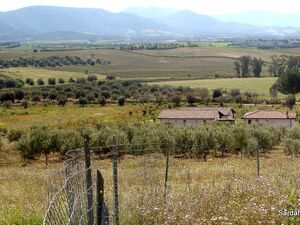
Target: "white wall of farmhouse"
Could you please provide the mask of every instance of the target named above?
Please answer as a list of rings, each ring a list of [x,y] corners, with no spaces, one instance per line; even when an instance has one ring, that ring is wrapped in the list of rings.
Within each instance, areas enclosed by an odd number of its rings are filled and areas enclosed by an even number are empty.
[[[205,123],[206,122],[213,121],[211,120],[192,119],[161,119],[162,124],[163,123],[166,123],[173,124],[177,126],[192,125],[201,125]]]
[[[281,126],[292,127],[294,123],[294,119],[244,119],[245,123],[249,124],[256,123],[262,124],[264,125],[277,126]]]

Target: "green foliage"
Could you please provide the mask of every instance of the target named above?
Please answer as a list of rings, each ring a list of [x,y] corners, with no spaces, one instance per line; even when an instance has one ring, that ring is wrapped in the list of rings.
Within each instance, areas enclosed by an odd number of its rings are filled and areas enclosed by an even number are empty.
[[[14,142],[19,141],[19,140],[22,136],[24,133],[22,130],[15,129],[11,129],[8,135],[8,139],[10,142]]]
[[[65,104],[66,104],[68,99],[67,98],[65,95],[60,95],[57,97],[58,105],[65,106]]]
[[[274,88],[280,92],[284,94],[295,94],[299,92],[300,90],[300,71],[297,69],[289,69],[287,72],[280,76],[274,85]]]
[[[290,138],[286,138],[284,141],[284,150],[285,154],[292,156],[298,156],[300,153],[300,141],[296,139]]]
[[[180,128],[182,127],[177,127],[179,128],[175,128],[175,132],[174,136],[175,140],[175,153],[180,154],[185,154],[183,155],[189,154],[192,152],[193,144],[193,128],[191,127],[186,127]]]
[[[207,159],[207,157],[214,146],[213,146],[215,142],[213,141],[215,140],[211,139],[212,136],[210,132],[206,132],[209,131],[204,127],[198,127],[195,132],[194,137],[194,141],[193,139],[194,145],[194,151],[193,151],[196,156],[201,156],[205,162]]]
[[[32,128],[27,134],[23,134],[16,144],[17,148],[21,153],[22,157],[26,159],[33,159],[41,154],[47,155],[51,152],[58,152],[62,154],[70,150],[85,146],[84,145],[85,140],[91,147],[97,147],[96,154],[105,154],[110,153],[114,137],[121,153],[131,153],[137,155],[154,153],[159,152],[165,154],[169,151],[172,154],[177,154],[184,157],[193,156],[202,157],[205,161],[209,155],[217,156],[220,154],[241,152],[247,155],[253,155],[258,148],[264,153],[271,150],[274,146],[280,143],[285,133],[285,129],[274,127],[270,127],[259,125],[252,125],[246,126],[241,124],[235,125],[215,123],[210,123],[200,126],[192,126],[176,127],[171,125],[161,124],[144,124],[111,126],[83,127],[77,130],[67,129],[54,129],[50,130],[43,127]],[[288,132],[288,138],[295,139],[300,137],[300,128],[294,128]]]
[[[88,105],[88,100],[86,98],[82,97],[80,97],[78,103],[79,101],[80,106],[82,106],[82,107],[86,105],[87,103]]]
[[[295,95],[291,95],[291,94],[287,96],[285,100],[285,104],[288,108],[292,109],[295,105],[296,103],[296,99]]]
[[[101,106],[105,106],[106,104],[106,98],[102,96],[100,96],[98,100],[98,101]]]
[[[124,106],[126,100],[124,96],[123,96],[119,98],[118,101],[119,106]]]

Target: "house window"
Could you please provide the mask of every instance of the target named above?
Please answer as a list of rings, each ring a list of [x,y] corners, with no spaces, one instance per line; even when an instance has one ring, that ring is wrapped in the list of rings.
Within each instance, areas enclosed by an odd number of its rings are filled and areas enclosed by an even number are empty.
[[[253,122],[250,120],[248,120],[248,124],[251,124]]]
[[[186,120],[183,120],[184,126],[186,124]]]

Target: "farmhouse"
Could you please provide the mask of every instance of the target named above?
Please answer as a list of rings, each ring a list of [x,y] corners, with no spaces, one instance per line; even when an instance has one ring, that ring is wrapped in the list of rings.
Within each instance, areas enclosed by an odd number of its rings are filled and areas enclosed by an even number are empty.
[[[234,117],[235,111],[231,108],[221,108],[214,107],[210,108],[185,108],[173,110],[162,110],[159,115],[158,118],[163,123],[169,123],[174,124],[179,126],[186,125],[199,125],[203,124],[207,122],[216,121],[220,121],[234,123],[235,121]]]
[[[284,112],[273,110],[256,110],[258,111],[254,111],[246,113],[242,118],[247,124],[257,123],[266,125],[281,126],[285,126],[291,128],[293,125],[294,121],[296,117],[296,113],[288,112]]]

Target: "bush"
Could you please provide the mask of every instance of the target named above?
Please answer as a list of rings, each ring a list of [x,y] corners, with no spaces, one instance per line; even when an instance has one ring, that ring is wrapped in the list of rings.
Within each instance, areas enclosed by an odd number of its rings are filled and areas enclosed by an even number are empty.
[[[124,96],[123,96],[119,98],[118,101],[118,105],[120,106],[124,106],[126,100]]]
[[[54,78],[49,78],[48,80],[48,84],[51,85],[56,85],[56,79]]]
[[[8,135],[8,140],[11,142],[15,142],[19,141],[22,136],[24,133],[22,130],[16,130],[12,129],[12,131],[11,129]]]
[[[37,83],[39,86],[43,86],[45,84],[43,80],[41,79],[39,79],[38,78]]]
[[[208,131],[203,127],[198,127],[195,132],[193,143],[194,141],[194,146],[193,151],[196,156],[201,157],[202,157],[205,162],[207,161],[207,157],[212,149],[212,147],[211,143],[212,143],[215,141],[210,139],[211,137]]]
[[[57,99],[58,103],[58,105],[60,105],[64,107],[68,100],[66,96],[64,95],[59,95]]]
[[[247,144],[245,148],[243,150],[243,154],[250,156],[254,156],[259,148],[259,146],[258,141],[254,138],[253,137],[249,139]]]
[[[80,97],[78,103],[79,101],[80,106],[84,107],[87,103],[88,105],[88,100],[86,98]]]
[[[21,104],[21,105],[24,109],[28,108],[28,101],[27,100],[23,100]]]
[[[284,150],[285,154],[289,155],[295,157],[293,156],[298,156],[300,152],[300,141],[296,139],[288,138],[286,138],[284,142]]]
[[[101,106],[105,106],[106,104],[106,98],[102,96],[100,96],[98,100],[98,101]]]
[[[193,144],[193,129],[190,127],[185,127],[181,128],[177,127],[179,128],[175,128],[174,139],[175,137],[175,153],[181,154],[185,155],[192,152]]]
[[[193,93],[189,93],[188,95],[187,93],[186,100],[190,106],[191,106],[195,105],[193,104],[196,103],[197,100],[194,94]]]
[[[292,109],[296,103],[296,99],[295,95],[288,95],[285,100],[285,104],[288,108]]]
[[[6,101],[3,103],[3,105],[4,107],[8,109],[12,106],[12,101],[10,100]]]
[[[65,82],[65,80],[61,78],[59,78],[58,81],[59,84],[64,84]]]

